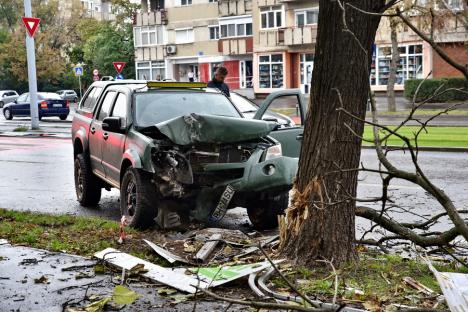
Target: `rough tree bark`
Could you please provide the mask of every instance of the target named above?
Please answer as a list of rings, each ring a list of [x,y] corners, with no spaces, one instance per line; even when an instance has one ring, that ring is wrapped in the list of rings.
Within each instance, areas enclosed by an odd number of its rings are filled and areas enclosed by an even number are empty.
[[[361,139],[354,134],[362,135],[364,124],[336,110],[343,105],[344,109],[361,118],[365,117],[371,58],[371,51],[380,17],[363,14],[346,6],[347,2],[368,12],[381,12],[385,5],[386,0],[359,0],[341,1],[319,0],[319,8],[318,33],[309,109],[307,117],[294,195],[291,206],[286,210],[286,218],[280,219],[281,253],[291,259],[295,259],[297,265],[316,266],[316,260],[325,258],[337,265],[357,259],[354,247],[355,233],[355,201],[351,198],[356,196],[357,182],[357,171],[339,171],[339,169],[358,168],[360,159]],[[346,26],[343,21],[343,9],[346,9]]]
[[[396,106],[394,86],[395,86],[398,64],[400,57],[398,47],[397,28],[398,24],[395,18],[390,18],[391,41],[392,45],[392,50],[389,77],[387,85],[388,110],[388,111],[395,112],[396,110]]]

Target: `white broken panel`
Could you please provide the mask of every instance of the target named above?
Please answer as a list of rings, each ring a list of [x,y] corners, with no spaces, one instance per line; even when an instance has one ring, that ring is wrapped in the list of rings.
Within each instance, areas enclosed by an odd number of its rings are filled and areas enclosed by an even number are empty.
[[[142,240],[149,245],[156,253],[171,263],[178,262],[186,263],[190,263],[188,260],[181,257],[172,253],[165,249],[145,239]]]
[[[197,289],[196,286],[205,289],[209,285],[190,276],[175,271],[170,269],[159,266],[144,260],[122,252],[112,248],[108,248],[95,254],[94,257],[101,259],[121,269],[130,270],[139,264],[144,264],[144,269],[149,271],[141,275],[153,281],[161,283],[179,290],[190,293],[196,293]]]
[[[450,311],[455,312],[468,312],[468,274],[459,273],[439,272],[428,262],[429,267],[434,274],[438,282],[446,300],[449,307]]]

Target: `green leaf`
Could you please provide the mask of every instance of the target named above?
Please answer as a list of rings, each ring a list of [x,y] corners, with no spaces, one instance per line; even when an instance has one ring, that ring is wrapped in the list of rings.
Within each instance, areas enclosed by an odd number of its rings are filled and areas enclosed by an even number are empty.
[[[106,297],[98,301],[96,301],[87,306],[86,309],[87,312],[100,312],[104,311],[105,304],[106,305],[111,299],[110,297]]]
[[[114,288],[112,298],[115,303],[120,304],[131,304],[140,297],[137,293],[121,285],[119,285]]]

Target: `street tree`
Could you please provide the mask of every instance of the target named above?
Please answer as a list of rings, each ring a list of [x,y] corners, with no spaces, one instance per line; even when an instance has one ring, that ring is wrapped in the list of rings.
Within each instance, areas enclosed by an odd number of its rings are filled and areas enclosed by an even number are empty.
[[[338,265],[357,259],[354,246],[355,234],[355,202],[358,172],[345,169],[359,167],[361,144],[361,138],[364,128],[363,122],[353,119],[339,111],[341,107],[364,119],[369,91],[369,80],[372,46],[381,17],[363,14],[356,10],[350,9],[346,5],[352,5],[362,10],[379,13],[386,10],[386,0],[336,1],[320,0],[316,51],[309,108],[306,120],[298,171],[291,205],[286,211],[286,217],[280,220],[281,246],[282,253],[292,259],[296,259],[297,264],[309,266],[317,265],[316,259],[328,259]]]

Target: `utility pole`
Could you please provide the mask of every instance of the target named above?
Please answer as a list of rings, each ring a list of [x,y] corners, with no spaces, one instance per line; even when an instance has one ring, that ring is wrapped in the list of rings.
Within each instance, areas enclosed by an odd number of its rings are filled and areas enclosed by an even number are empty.
[[[33,36],[27,35],[26,39],[27,59],[28,69],[29,93],[30,97],[31,128],[33,130],[39,129],[39,119],[38,108],[37,91],[36,70],[35,47],[35,42]],[[24,0],[25,13],[25,17],[32,17],[32,13],[31,0]]]

